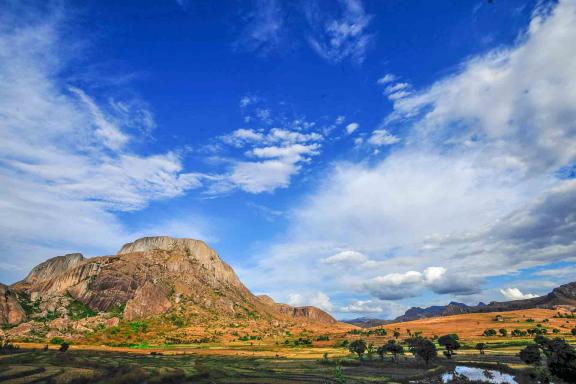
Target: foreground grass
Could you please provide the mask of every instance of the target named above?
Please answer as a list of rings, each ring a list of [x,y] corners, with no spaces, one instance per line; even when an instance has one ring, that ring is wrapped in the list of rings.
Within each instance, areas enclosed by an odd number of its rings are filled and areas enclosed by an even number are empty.
[[[19,383],[45,382],[50,383],[104,383],[108,384],[141,382],[154,383],[354,383],[393,383],[426,382],[426,378],[435,377],[453,364],[462,363],[507,370],[513,372],[524,368],[518,358],[511,354],[498,354],[498,350],[489,350],[486,355],[463,353],[451,361],[441,358],[429,367],[423,365],[410,356],[401,357],[398,362],[376,360],[360,362],[341,349],[309,347],[301,348],[279,348],[273,351],[261,351],[261,355],[242,354],[243,349],[198,349],[181,347],[177,350],[170,348],[147,350],[140,349],[126,350],[75,346],[65,354],[54,349],[48,351],[36,350],[25,350],[21,353],[0,356],[0,382]],[[330,350],[338,352],[326,358],[315,358]]]

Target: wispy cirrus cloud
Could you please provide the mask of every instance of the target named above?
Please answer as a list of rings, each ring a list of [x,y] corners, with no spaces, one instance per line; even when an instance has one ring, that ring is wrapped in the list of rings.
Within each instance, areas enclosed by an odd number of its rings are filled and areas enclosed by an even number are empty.
[[[362,2],[358,0],[340,0],[339,9],[332,15],[320,7],[320,3],[314,2],[307,2],[304,10],[312,31],[308,38],[309,44],[318,55],[330,63],[338,63],[347,60],[358,63],[363,63],[373,36],[368,30],[372,17],[366,13]]]
[[[9,2],[0,6],[0,75],[2,82],[0,89],[0,196],[2,208],[0,218],[2,266],[11,265],[10,261],[17,257],[21,266],[28,268],[47,255],[66,250],[107,250],[111,245],[115,248],[133,234],[122,226],[114,213],[138,210],[155,200],[175,197],[200,186],[201,175],[184,171],[178,151],[143,155],[133,149],[132,143],[149,134],[155,126],[153,115],[138,101],[121,99],[109,94],[105,102],[91,94],[90,90],[65,77],[71,57],[60,47],[65,47],[69,38],[63,25],[66,19],[65,11],[55,6],[54,13],[40,15],[38,9]]]

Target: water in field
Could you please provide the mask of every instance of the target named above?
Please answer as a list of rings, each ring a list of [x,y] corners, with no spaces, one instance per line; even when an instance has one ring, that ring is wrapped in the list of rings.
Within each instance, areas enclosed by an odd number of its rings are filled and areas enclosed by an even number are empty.
[[[473,382],[481,382],[497,384],[517,384],[517,382],[512,375],[500,372],[496,370],[486,369],[464,366],[456,366],[453,371],[445,373],[441,377],[443,383],[466,382],[470,381]]]

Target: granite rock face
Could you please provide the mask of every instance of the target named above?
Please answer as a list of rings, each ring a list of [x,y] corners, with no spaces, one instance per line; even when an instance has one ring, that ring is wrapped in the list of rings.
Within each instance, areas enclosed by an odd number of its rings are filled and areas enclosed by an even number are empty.
[[[123,311],[124,318],[128,320],[141,319],[166,313],[171,311],[180,316],[204,314],[226,318],[247,316],[281,321],[297,319],[333,324],[337,322],[330,315],[314,307],[293,307],[277,304],[270,298],[266,301],[256,297],[245,287],[231,267],[222,260],[216,252],[201,240],[161,236],[142,238],[123,246],[116,255],[85,258],[80,254],[71,254],[50,259],[34,268],[27,277],[10,288],[29,300],[29,305],[41,301],[45,312],[53,309],[47,304],[52,302],[69,303],[75,300],[97,313]],[[17,323],[25,320],[11,315],[11,321]],[[19,304],[11,299],[11,308]],[[66,318],[65,308],[59,312]]]
[[[26,314],[24,310],[18,302],[15,292],[5,285],[0,284],[0,324],[8,324],[13,325],[18,324],[26,320]]]
[[[309,320],[326,324],[336,324],[337,320],[333,318],[330,314],[316,307],[310,306],[294,307],[287,304],[277,303],[270,297],[266,295],[259,295],[258,299],[262,302],[272,307],[277,311],[285,315],[295,319],[302,319]]]

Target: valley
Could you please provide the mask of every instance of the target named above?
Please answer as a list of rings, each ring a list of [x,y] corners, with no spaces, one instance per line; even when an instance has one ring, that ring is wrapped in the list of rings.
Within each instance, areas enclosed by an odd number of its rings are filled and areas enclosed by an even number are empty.
[[[255,296],[243,285],[232,269],[206,244],[198,240],[155,237],[140,239],[123,246],[117,255],[85,258],[80,254],[71,254],[50,259],[34,268],[25,279],[10,286],[2,286],[0,309],[2,348],[0,382],[21,383],[43,382],[58,383],[107,382],[130,383],[140,376],[148,382],[265,383],[313,382],[322,383],[408,382],[436,382],[438,375],[457,375],[455,370],[482,368],[513,375],[520,384],[536,372],[519,357],[519,352],[534,343],[535,335],[559,337],[575,345],[574,282],[554,289],[549,295],[527,301],[490,304],[491,312],[470,307],[463,313],[455,314],[434,310],[410,309],[407,313],[427,313],[425,317],[407,321],[388,321],[382,325],[360,327],[338,321],[317,307],[298,307],[277,303],[267,295]],[[425,362],[410,343],[424,341],[434,349],[431,361]],[[443,338],[452,334],[458,349],[450,356],[443,356]],[[401,350],[398,356],[377,350],[393,343]]]

